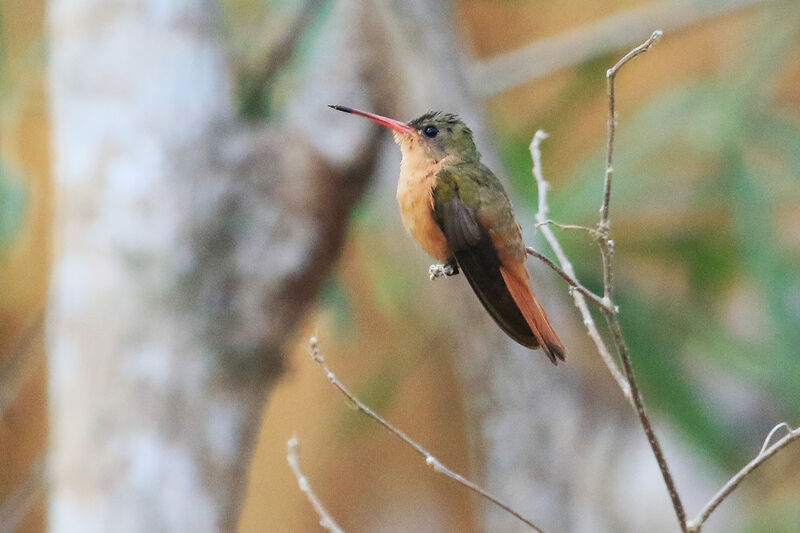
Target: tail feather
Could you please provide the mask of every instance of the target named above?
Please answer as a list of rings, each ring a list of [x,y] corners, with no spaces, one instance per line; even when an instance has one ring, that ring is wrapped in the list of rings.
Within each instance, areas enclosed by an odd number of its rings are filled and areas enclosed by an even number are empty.
[[[461,270],[486,310],[499,326],[512,338],[517,342],[529,348],[534,349],[538,347],[537,337],[533,334],[525,318],[520,311],[514,299],[510,293],[500,272],[500,263],[493,248],[488,248],[484,250],[477,248],[469,248],[455,253],[456,259]]]
[[[565,360],[565,349],[553,328],[544,310],[536,299],[534,294],[527,282],[527,274],[523,263],[509,267],[500,265],[500,272],[507,288],[513,299],[540,345],[553,364],[557,364],[557,360]]]

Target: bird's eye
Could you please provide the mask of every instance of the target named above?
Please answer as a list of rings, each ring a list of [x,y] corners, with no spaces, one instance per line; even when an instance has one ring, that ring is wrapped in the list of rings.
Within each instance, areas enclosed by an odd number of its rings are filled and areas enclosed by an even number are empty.
[[[422,132],[426,137],[430,138],[434,138],[439,132],[438,128],[434,126],[430,125],[425,127],[422,131]]]

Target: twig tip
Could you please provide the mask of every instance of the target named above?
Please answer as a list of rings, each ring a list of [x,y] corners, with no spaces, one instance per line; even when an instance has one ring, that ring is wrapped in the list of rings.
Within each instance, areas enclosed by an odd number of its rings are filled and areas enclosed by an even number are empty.
[[[657,43],[663,36],[664,32],[660,29],[656,29],[652,34],[649,40],[649,46],[651,47]]]
[[[758,457],[762,456],[768,448],[776,432],[782,428],[785,428],[788,433],[792,433],[793,429],[786,422],[782,422],[773,427],[773,428],[769,433],[766,438],[757,456]]]
[[[320,350],[320,346],[318,338],[315,336],[310,336],[309,341],[310,354],[313,360],[318,363],[324,363],[325,359]]]
[[[549,134],[545,131],[541,129],[536,131],[533,137],[529,148],[533,151],[538,149],[542,141],[548,138]]]

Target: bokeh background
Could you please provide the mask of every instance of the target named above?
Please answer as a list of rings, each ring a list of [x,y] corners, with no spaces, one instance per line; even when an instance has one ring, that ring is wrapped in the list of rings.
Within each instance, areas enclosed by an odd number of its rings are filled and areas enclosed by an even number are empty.
[[[528,146],[536,129],[545,129],[544,171],[551,184],[551,217],[561,223],[595,224],[602,183],[607,105],[604,71],[663,22],[667,31],[659,46],[624,69],[618,85],[619,130],[612,211],[619,307],[641,387],[692,516],[724,481],[754,455],[776,422],[800,423],[800,60],[800,3],[787,1],[658,2],[626,0],[460,0],[431,7],[448,26],[420,25],[394,34],[405,45],[418,30],[436,49],[439,32],[460,55],[448,62],[396,67],[408,51],[401,46],[372,65],[400,95],[380,110],[408,120],[436,105],[478,121],[479,147],[507,184],[528,240],[548,255],[531,222],[537,201]],[[239,529],[244,532],[317,531],[318,522],[285,463],[285,441],[294,434],[300,438],[303,465],[316,491],[346,531],[518,531],[460,486],[431,472],[414,453],[347,405],[308,358],[307,338],[316,334],[334,371],[360,398],[409,433],[450,466],[504,494],[545,526],[560,531],[674,531],[674,519],[643,435],[585,335],[562,282],[534,264],[535,284],[568,348],[568,364],[552,369],[539,354],[517,353],[485,324],[462,279],[429,282],[428,260],[403,233],[393,199],[400,154],[384,134],[374,175],[353,213],[338,262],[285,347],[285,372],[265,405]],[[43,531],[48,518],[43,461],[48,444],[47,365],[42,329],[51,260],[54,194],[48,109],[46,1],[1,0],[0,11],[0,354],[0,531]],[[351,18],[354,1],[220,0],[222,38],[231,63],[238,115],[245,121],[266,121],[320,131],[320,144],[335,152],[338,137],[357,118],[310,108],[331,103],[369,107],[371,98],[338,78],[355,49],[343,34],[392,32],[397,19]],[[800,532],[800,448],[788,448],[750,478],[709,522],[708,531]],[[557,231],[585,286],[600,287],[599,253],[589,237],[581,232]],[[541,71],[520,65],[492,71],[509,52],[538,45]],[[284,52],[289,56],[267,82],[259,75],[263,58]],[[508,375],[482,379],[485,362],[506,360]],[[555,39],[585,43],[583,55],[569,55],[567,46],[546,46]],[[521,380],[514,368],[528,363],[537,381]],[[616,29],[617,43],[602,38],[602,23]],[[515,430],[526,437],[530,450],[504,435]]]

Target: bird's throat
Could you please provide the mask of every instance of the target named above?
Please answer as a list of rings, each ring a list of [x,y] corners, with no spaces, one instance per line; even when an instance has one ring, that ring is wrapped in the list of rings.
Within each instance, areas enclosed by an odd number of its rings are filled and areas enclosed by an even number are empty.
[[[397,199],[400,209],[403,225],[426,252],[438,261],[445,262],[452,255],[441,230],[435,220],[432,191],[436,183],[436,174],[442,169],[442,163],[429,158],[423,149],[415,144],[413,140],[406,144],[401,144],[403,155],[397,191]]]

